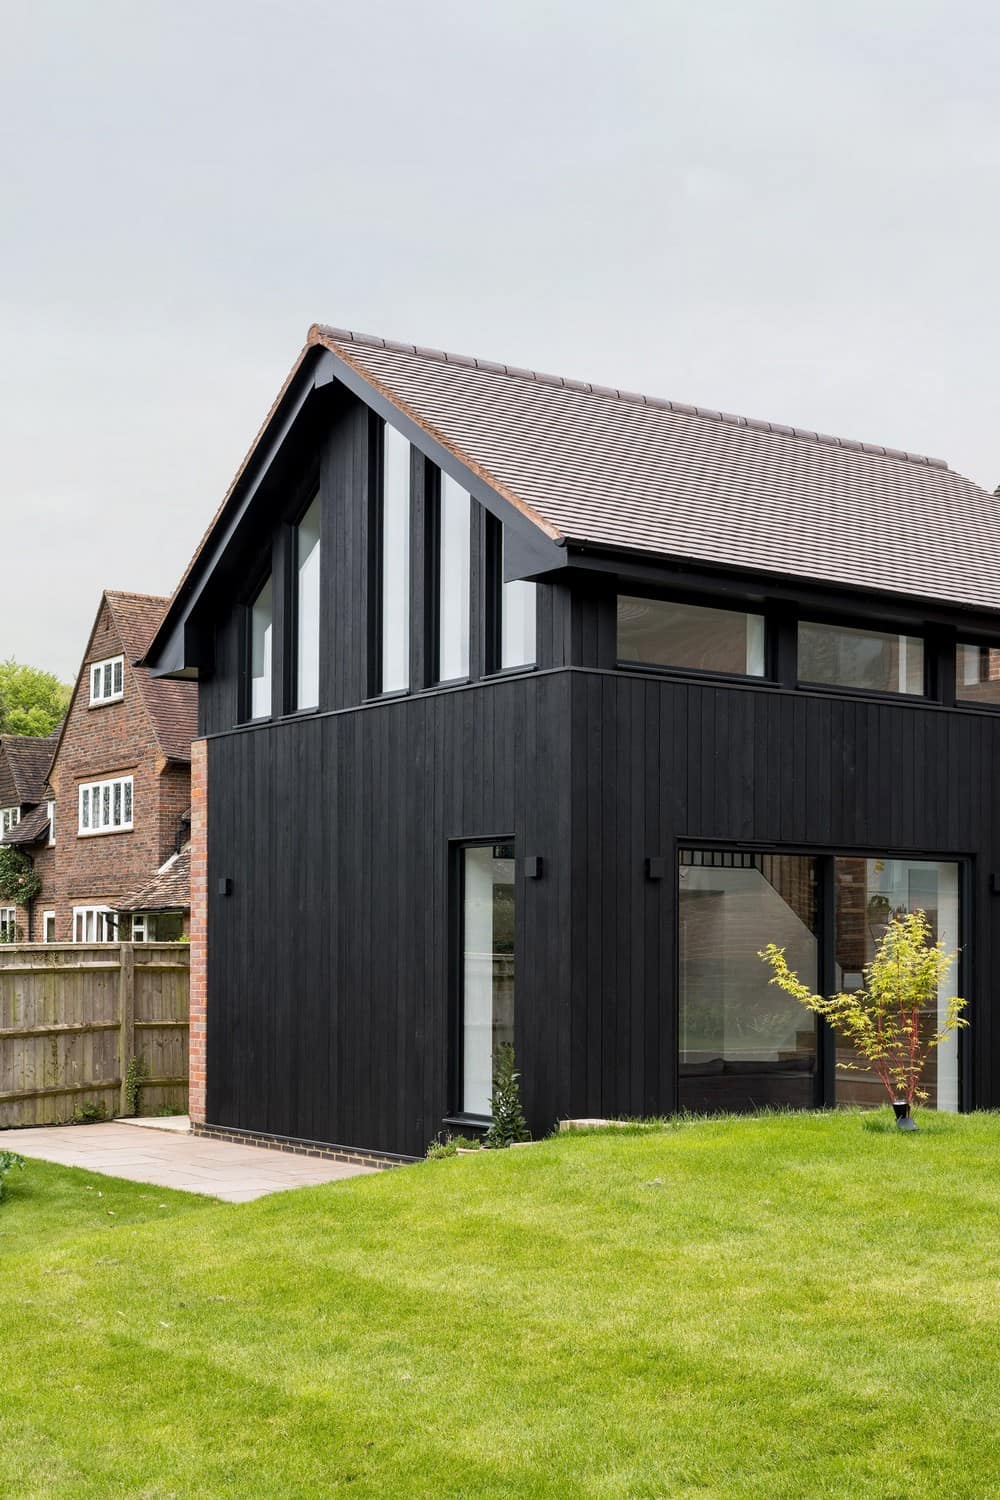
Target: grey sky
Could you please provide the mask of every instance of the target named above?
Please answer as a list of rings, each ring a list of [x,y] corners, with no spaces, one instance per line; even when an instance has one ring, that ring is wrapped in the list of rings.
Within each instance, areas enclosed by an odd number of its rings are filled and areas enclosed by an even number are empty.
[[[315,319],[940,455],[991,489],[1000,478],[996,377],[1000,25],[989,3],[768,3],[419,0],[287,0],[0,0],[0,488],[5,564],[0,601],[0,653],[75,675],[103,586],[170,593]]]

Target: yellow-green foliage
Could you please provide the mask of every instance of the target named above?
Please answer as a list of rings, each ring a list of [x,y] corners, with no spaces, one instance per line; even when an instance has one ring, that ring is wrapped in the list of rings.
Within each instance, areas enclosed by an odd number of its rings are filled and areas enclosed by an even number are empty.
[[[937,999],[940,989],[959,954],[945,952],[943,941],[931,942],[931,926],[924,910],[896,916],[890,921],[872,962],[865,969],[862,989],[825,997],[813,993],[788,966],[783,949],[771,943],[758,954],[773,970],[772,982],[828,1022],[850,1045],[880,1079],[892,1100],[913,1103],[928,1096],[919,1085],[929,1054],[959,1028],[969,1024],[962,1017],[965,1000],[950,997],[943,1026],[936,1030]],[[858,1070],[858,1064],[838,1063],[839,1068]]]

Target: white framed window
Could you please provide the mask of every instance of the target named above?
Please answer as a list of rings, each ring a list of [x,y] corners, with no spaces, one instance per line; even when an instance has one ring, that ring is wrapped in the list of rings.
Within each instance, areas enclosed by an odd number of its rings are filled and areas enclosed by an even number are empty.
[[[117,941],[117,914],[106,906],[74,906],[73,911],[73,941],[80,943],[109,943]]]
[[[91,706],[119,700],[123,697],[124,685],[124,656],[118,656],[90,664],[90,702]]]
[[[16,907],[2,907],[0,911],[0,944],[11,944],[17,942],[16,915]]]
[[[53,847],[56,841],[55,820],[55,815],[56,805],[54,800],[48,800],[47,806],[49,822],[48,847]]]
[[[82,784],[79,788],[79,836],[87,836],[109,832],[133,829],[133,777],[129,777]]]
[[[148,914],[144,913],[135,913],[132,918],[131,939],[133,942],[142,943],[149,940],[147,931],[148,925]]]
[[[0,837],[7,833],[20,822],[20,808],[17,806],[0,809]]]
[[[43,933],[42,942],[47,943],[55,943],[55,933],[56,913],[52,910],[43,911]]]

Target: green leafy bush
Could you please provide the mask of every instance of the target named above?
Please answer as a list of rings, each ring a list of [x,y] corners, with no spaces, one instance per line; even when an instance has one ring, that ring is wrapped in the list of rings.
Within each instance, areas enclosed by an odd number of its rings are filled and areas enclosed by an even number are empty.
[[[0,902],[24,907],[40,893],[43,883],[35,870],[30,859],[18,847],[0,844]]]
[[[510,1043],[501,1043],[496,1050],[493,1071],[493,1094],[491,1101],[493,1122],[485,1137],[485,1144],[493,1149],[510,1147],[513,1143],[530,1140],[530,1135],[522,1110],[520,1091],[520,1074],[515,1067],[514,1049]]]
[[[5,1189],[5,1178],[13,1169],[24,1170],[25,1162],[23,1158],[15,1153],[4,1149],[0,1154],[0,1201],[3,1200]]]
[[[788,966],[783,949],[771,943],[757,955],[773,969],[771,982],[828,1022],[854,1049],[884,1085],[890,1101],[910,1104],[928,1097],[919,1084],[931,1052],[949,1038],[955,1030],[968,1024],[962,1017],[965,1000],[949,997],[943,1026],[928,1022],[928,1016],[935,1016],[940,989],[957,958],[957,952],[945,953],[943,941],[931,942],[931,925],[924,910],[892,917],[871,963],[864,969],[864,985],[857,991],[825,997],[813,994]],[[837,1065],[846,1070],[862,1071],[858,1064],[844,1062]]]

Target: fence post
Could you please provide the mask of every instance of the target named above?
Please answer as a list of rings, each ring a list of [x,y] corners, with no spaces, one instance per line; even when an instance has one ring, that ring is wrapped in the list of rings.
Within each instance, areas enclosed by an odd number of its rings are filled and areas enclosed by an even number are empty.
[[[119,1019],[120,1023],[119,1052],[120,1078],[121,1082],[119,1112],[124,1116],[127,1111],[126,1083],[128,1067],[135,1054],[135,993],[134,948],[131,942],[119,944],[120,973],[119,980]]]

